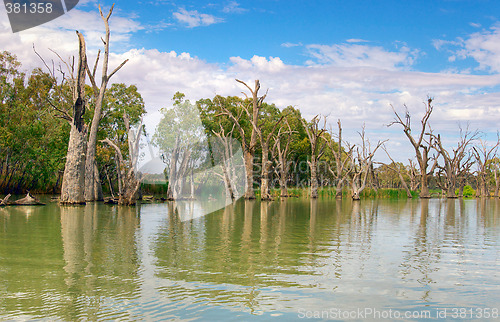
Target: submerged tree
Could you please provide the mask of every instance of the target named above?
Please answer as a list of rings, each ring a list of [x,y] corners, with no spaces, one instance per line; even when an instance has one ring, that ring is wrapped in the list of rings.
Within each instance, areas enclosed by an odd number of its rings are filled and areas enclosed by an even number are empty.
[[[282,127],[279,131],[275,140],[275,143],[273,148],[276,152],[277,156],[277,165],[275,169],[279,179],[280,193],[280,197],[288,197],[288,193],[287,182],[290,169],[290,163],[289,158],[290,152],[290,144],[292,140],[292,131],[289,122],[285,118],[285,123],[287,127],[287,131]]]
[[[463,168],[464,163],[467,163],[468,148],[472,141],[476,139],[478,132],[471,133],[468,129],[464,132],[460,128],[460,139],[457,145],[456,149],[452,149],[451,153],[443,146],[440,134],[436,136],[431,134],[434,138],[434,147],[443,159],[444,164],[437,166],[444,175],[444,182],[443,187],[446,192],[446,198],[457,198],[455,191],[460,176]]]
[[[110,32],[109,21],[113,11],[114,3],[105,17],[99,5],[99,13],[105,25],[106,31],[104,39],[102,39],[104,46],[104,53],[102,67],[101,82],[99,87],[96,80],[96,73],[100,57],[100,52],[99,50],[92,72],[86,63],[85,67],[92,86],[94,97],[94,113],[89,133],[85,164],[85,200],[88,201],[102,200],[102,189],[100,181],[98,168],[96,162],[96,152],[98,131],[100,122],[102,117],[103,105],[106,89],[109,81],[112,77],[128,60],[123,62],[108,75],[109,53]]]
[[[361,140],[361,146],[356,148],[356,155],[353,154],[351,155],[353,167],[351,184],[352,194],[352,200],[360,200],[360,196],[361,192],[365,189],[369,172],[371,167],[373,163],[373,158],[375,154],[378,149],[385,141],[379,141],[375,147],[372,152],[371,144],[368,139],[365,138],[365,130],[364,125],[362,131],[363,132],[359,133]]]
[[[84,92],[85,88],[86,58],[86,50],[84,37],[81,33],[77,32],[79,40],[79,62],[76,77],[71,78],[74,80],[73,87],[73,115],[71,116],[66,113],[62,114],[70,123],[71,127],[69,144],[62,184],[60,202],[63,204],[80,204],[85,203],[84,193],[85,173],[85,158],[87,145],[86,138],[87,127],[84,123],[83,117],[85,110]]]
[[[493,146],[488,146],[487,142],[480,139],[479,144],[473,147],[473,154],[475,158],[477,167],[477,182],[476,197],[490,197],[488,185],[489,181],[488,174],[488,164],[495,158],[498,148],[500,145],[500,135],[497,134],[497,140]]]
[[[432,98],[428,98],[427,102],[425,105],[425,113],[421,120],[421,126],[420,133],[415,137],[412,135],[411,120],[410,114],[406,105],[404,105],[406,110],[404,120],[396,111],[392,105],[391,106],[395,115],[395,120],[388,125],[398,124],[402,126],[404,133],[410,142],[414,149],[420,170],[420,198],[430,198],[429,187],[428,189],[429,179],[437,166],[437,157],[432,158],[429,154],[433,145],[433,138],[427,130],[430,127],[428,123],[433,109],[432,102]],[[429,162],[434,158],[434,162],[429,171]]]
[[[316,115],[311,121],[310,123],[306,123],[302,118],[301,121],[306,131],[307,135],[309,139],[311,149],[310,160],[308,160],[308,163],[310,171],[310,180],[311,192],[310,194],[311,198],[318,198],[318,162],[321,158],[325,151],[326,141],[323,137],[324,132],[327,130],[325,129],[326,123],[326,117],[322,116],[324,121],[322,127],[320,128],[319,124],[321,120],[321,115]]]
[[[226,115],[235,124],[239,132],[243,151],[246,174],[246,180],[245,199],[255,199],[255,194],[253,186],[253,172],[255,153],[258,141],[259,133],[259,117],[263,102],[267,94],[260,97],[258,95],[261,86],[259,80],[255,80],[255,85],[253,89],[243,81],[236,79],[237,82],[242,84],[251,92],[251,98],[244,103],[239,103],[240,111],[235,113],[236,112],[231,111],[223,104],[219,104],[221,111],[221,115]],[[240,122],[244,110],[248,116],[251,126],[250,130],[244,128]],[[250,131],[250,137],[247,139],[247,132]]]
[[[115,150],[117,158],[117,168],[119,192],[119,198],[118,203],[122,205],[134,205],[137,199],[138,191],[140,187],[141,181],[140,175],[137,171],[137,164],[139,156],[139,149],[140,137],[142,130],[142,120],[140,121],[136,130],[131,128],[130,119],[126,112],[123,114],[123,118],[128,137],[128,158],[125,159],[121,149],[117,143],[107,138],[101,141],[111,146]]]
[[[332,170],[330,166],[328,169],[334,178],[336,187],[336,198],[341,200],[342,196],[342,191],[344,184],[348,181],[349,175],[352,169],[351,163],[351,159],[353,154],[354,149],[354,145],[347,144],[347,152],[343,151],[342,147],[343,143],[342,134],[342,127],[340,119],[337,121],[338,127],[338,134],[334,134],[331,130],[332,139],[328,141],[329,148],[334,157],[334,164],[335,170]],[[338,141],[335,141],[334,137],[336,137]]]
[[[172,200],[181,198],[184,188],[183,184],[188,177],[193,175],[192,170],[195,161],[203,158],[202,146],[206,144],[205,139],[205,135],[197,107],[191,104],[189,100],[185,100],[185,95],[178,92],[173,97],[174,103],[173,108],[167,109],[162,109],[163,116],[159,124],[156,129],[153,140],[160,150],[163,161],[167,164],[168,172],[168,182],[167,199]]]

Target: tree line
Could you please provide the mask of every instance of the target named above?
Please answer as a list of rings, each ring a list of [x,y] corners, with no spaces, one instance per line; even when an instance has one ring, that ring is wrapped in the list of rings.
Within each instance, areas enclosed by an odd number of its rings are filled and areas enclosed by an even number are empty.
[[[404,189],[409,198],[418,190],[420,198],[430,198],[430,188],[439,188],[447,198],[462,197],[465,185],[474,185],[478,197],[498,196],[500,183],[498,149],[500,139],[491,144],[483,140],[478,132],[460,128],[460,137],[455,147],[447,149],[440,134],[434,133],[430,125],[433,103],[432,97],[426,100],[420,125],[415,127],[406,106],[393,108],[394,120],[387,126],[399,127],[413,148],[415,157],[406,164],[394,161],[385,148],[385,141],[370,142],[362,125],[359,132],[360,143],[354,144],[345,140],[340,118],[333,127],[326,116],[317,115],[310,121],[305,120],[298,109],[291,106],[281,109],[266,102],[267,92],[263,93],[259,79],[252,84],[236,79],[244,92],[244,97],[232,96],[201,99],[191,104],[181,92],[174,95],[172,108],[162,110],[163,117],[153,134],[151,142],[159,150],[168,182],[167,199],[183,198],[187,189],[192,198],[195,185],[208,178],[195,177],[194,172],[220,166],[213,172],[223,186],[227,198],[235,199],[241,196],[252,200],[258,191],[262,200],[273,199],[272,189],[279,188],[279,197],[288,197],[290,188],[307,188],[311,198],[316,198],[323,187],[334,188],[336,198],[342,198],[347,190],[351,199],[358,200],[367,186],[375,190],[386,187]],[[99,53],[93,65],[88,63],[84,36],[78,32],[79,52],[77,59],[49,63],[40,56],[46,68],[25,73],[14,55],[5,51],[0,54],[0,191],[19,193],[26,190],[61,193],[61,203],[76,204],[103,199],[103,189],[124,204],[134,204],[141,192],[143,174],[137,169],[140,153],[141,136],[148,136],[142,123],[145,112],[143,100],[135,85],[110,84],[110,80],[128,61],[123,62],[110,72],[109,64],[110,20],[112,6],[107,16],[98,8],[107,32],[103,40],[104,51]],[[185,144],[184,140],[199,140],[203,135],[207,148]],[[385,152],[391,163],[385,164],[375,161],[375,154]],[[237,148],[241,149],[241,163],[234,159]],[[202,121],[197,128],[192,120],[198,118]],[[242,192],[238,190],[237,182],[244,182]],[[183,130],[175,132],[167,130],[175,127]]]

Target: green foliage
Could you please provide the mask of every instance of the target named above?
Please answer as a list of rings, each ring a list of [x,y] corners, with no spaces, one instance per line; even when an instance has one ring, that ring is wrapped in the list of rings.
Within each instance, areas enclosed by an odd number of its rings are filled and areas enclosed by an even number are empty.
[[[0,53],[0,193],[23,193],[27,190],[34,192],[57,192],[61,184],[68,144],[70,125],[57,117],[65,114],[72,115],[72,92],[68,84],[58,85],[50,75],[37,68],[27,74],[21,72],[21,64],[14,55],[4,51]],[[107,92],[105,99],[105,113],[101,122],[99,138],[109,137],[122,145],[126,154],[127,149],[125,128],[122,116],[125,110],[130,117],[131,124],[135,124],[145,112],[143,101],[135,86],[127,86],[123,84],[113,84]],[[98,150],[98,163],[102,170],[107,167],[113,179],[114,153],[109,148],[100,146]],[[91,88],[87,86],[86,91],[87,110],[85,116],[87,123],[92,119],[94,99]]]
[[[469,185],[465,185],[463,191],[463,197],[466,198],[472,198],[474,197],[476,193],[474,189]],[[455,193],[458,197],[459,193],[459,189],[456,189],[455,192]]]
[[[39,191],[54,192],[61,180],[67,146],[69,127],[67,123],[56,121],[54,109],[49,106],[49,101],[54,101],[63,106],[65,102],[62,94],[68,89],[64,87],[58,88],[51,76],[38,69],[33,70],[30,75],[20,72],[21,65],[17,60],[15,56],[7,52],[0,52],[0,192],[5,193],[22,193],[29,189],[34,192]]]
[[[127,159],[129,154],[128,147],[128,135],[125,123],[124,116],[126,113],[131,127],[137,126],[142,116],[146,113],[144,101],[136,86],[120,83],[113,84],[106,90],[103,107],[103,115],[99,126],[98,139],[101,140],[109,138],[119,146],[124,158]],[[117,172],[115,150],[107,144],[101,144],[97,146],[97,161],[103,182],[107,182],[106,191],[111,190],[110,181],[116,192],[117,188]],[[90,108],[86,116],[90,121],[93,116],[93,108]]]

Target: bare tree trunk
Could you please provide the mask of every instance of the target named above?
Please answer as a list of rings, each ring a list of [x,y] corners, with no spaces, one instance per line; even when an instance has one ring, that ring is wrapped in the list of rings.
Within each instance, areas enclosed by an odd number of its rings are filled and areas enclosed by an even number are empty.
[[[79,58],[78,71],[74,96],[75,103],[73,109],[73,117],[71,121],[71,125],[70,136],[62,185],[60,201],[63,204],[85,204],[84,194],[85,172],[85,160],[87,144],[86,139],[86,127],[84,123],[83,116],[85,112],[85,103],[83,100],[85,88],[86,56],[86,52],[85,41],[83,35],[77,32],[79,40]]]
[[[311,198],[318,198],[318,188],[317,169],[317,162],[315,158],[313,158],[308,162],[309,164],[311,175],[311,181],[310,186],[311,184],[311,195],[310,193]]]
[[[244,198],[248,200],[253,199],[255,199],[255,194],[253,186],[253,161],[254,157],[252,152],[245,150],[244,153],[244,160],[246,172],[246,186]]]
[[[262,146],[262,160],[261,183],[261,200],[270,200],[272,199],[270,194],[269,179],[269,171],[271,164],[269,160],[269,150],[268,146],[265,142]]]
[[[114,8],[114,3],[107,16],[104,16],[99,5],[99,11],[102,19],[105,25],[106,31],[105,38],[103,39],[104,45],[104,54],[102,70],[102,75],[100,87],[97,86],[96,80],[96,70],[99,58],[100,50],[92,73],[87,67],[87,73],[92,84],[95,100],[95,106],[93,119],[91,125],[87,146],[87,152],[85,164],[85,200],[90,201],[103,200],[101,183],[97,169],[96,159],[97,135],[99,125],[102,115],[102,106],[107,85],[110,79],[128,60],[126,60],[120,65],[110,74],[108,76],[109,47],[110,31],[109,24],[109,20]]]
[[[393,107],[393,111],[396,117],[395,121],[394,121],[388,125],[399,124],[403,127],[404,133],[414,148],[416,156],[420,169],[420,184],[421,188],[420,197],[425,199],[430,198],[430,195],[428,187],[428,175],[432,173],[437,165],[437,157],[435,158],[434,163],[429,173],[427,171],[429,164],[429,152],[433,142],[426,142],[425,136],[429,137],[429,141],[432,141],[433,137],[427,132],[426,127],[428,126],[428,122],[433,109],[432,102],[432,98],[428,98],[426,105],[425,103],[426,111],[421,121],[422,127],[419,134],[415,139],[412,135],[411,126],[411,120],[410,113],[406,110],[405,116],[405,120],[402,119]],[[406,104],[405,107],[407,109]]]

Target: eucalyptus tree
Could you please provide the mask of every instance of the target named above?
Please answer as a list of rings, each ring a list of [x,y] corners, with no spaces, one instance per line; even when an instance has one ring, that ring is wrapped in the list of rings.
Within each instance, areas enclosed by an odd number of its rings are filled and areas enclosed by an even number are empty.
[[[114,186],[113,182],[115,182],[120,196],[129,195],[133,198],[123,198],[123,200],[133,200],[138,197],[138,193],[131,194],[126,192],[134,189],[126,189],[124,183],[126,178],[131,178],[127,182],[132,182],[137,176],[135,167],[137,163],[137,157],[134,153],[139,153],[134,137],[143,132],[139,124],[143,115],[146,113],[143,99],[136,86],[120,83],[118,84],[113,84],[106,92],[103,104],[105,106],[98,135],[99,140],[106,144],[97,149],[97,155],[100,167],[108,181],[110,191],[113,195]],[[123,172],[124,168],[133,169],[133,173],[124,177]],[[116,146],[109,144],[108,140]],[[125,204],[122,200],[120,203]],[[134,184],[130,183],[129,186]]]
[[[163,161],[167,164],[168,172],[168,182],[167,199],[172,200],[181,198],[183,193],[183,184],[190,173],[194,164],[193,161],[203,162],[206,152],[203,148],[207,143],[204,129],[201,122],[198,109],[189,100],[185,100],[185,95],[178,92],[173,97],[174,102],[172,108],[163,108],[161,111],[163,115],[157,127],[153,136],[153,141],[158,147],[162,156]]]
[[[107,144],[112,147],[115,151],[117,159],[117,168],[119,192],[119,198],[118,203],[122,205],[132,205],[136,203],[138,192],[141,182],[140,174],[137,171],[137,167],[140,151],[139,152],[140,137],[143,130],[142,123],[142,118],[135,129],[131,128],[129,115],[124,111],[123,117],[125,128],[126,128],[128,145],[128,158],[124,158],[122,151],[117,142],[113,142],[110,138],[106,138],[100,142],[102,142]]]
[[[23,193],[27,190],[56,193],[60,187],[64,165],[64,157],[67,151],[68,141],[69,124],[54,121],[55,116],[59,113],[48,107],[48,102],[54,100],[60,106],[71,100],[71,94],[67,97],[56,97],[56,89],[60,88],[50,74],[37,68],[29,72],[21,72],[22,65],[13,54],[6,52],[0,52],[0,191],[7,193]],[[62,92],[67,96],[67,85]]]

